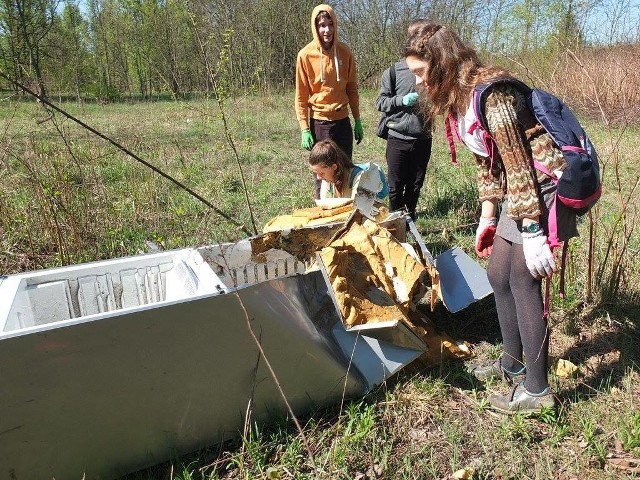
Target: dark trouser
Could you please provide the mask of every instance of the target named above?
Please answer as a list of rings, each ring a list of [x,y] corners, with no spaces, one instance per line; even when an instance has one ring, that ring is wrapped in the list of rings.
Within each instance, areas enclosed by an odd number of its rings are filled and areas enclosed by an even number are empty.
[[[431,153],[432,139],[404,140],[389,135],[387,142],[386,157],[388,170],[389,200],[391,211],[406,209],[415,220],[415,212],[419,197],[421,188],[424,182],[427,168]]]
[[[522,245],[510,242],[496,235],[487,270],[488,279],[493,289],[499,323],[503,340],[503,354],[501,360],[502,367],[510,372],[518,372],[526,365],[526,376],[525,387],[532,393],[539,393],[549,386],[547,376],[547,364],[549,341],[548,324],[543,312],[543,303],[540,280],[536,280],[530,273],[526,265]]]
[[[350,159],[352,158],[353,144],[353,134],[349,117],[335,121],[321,120],[310,118],[310,129],[314,137],[315,142],[326,139],[331,139],[345,152]],[[320,198],[320,191],[321,181],[314,176],[315,180],[315,199]]]

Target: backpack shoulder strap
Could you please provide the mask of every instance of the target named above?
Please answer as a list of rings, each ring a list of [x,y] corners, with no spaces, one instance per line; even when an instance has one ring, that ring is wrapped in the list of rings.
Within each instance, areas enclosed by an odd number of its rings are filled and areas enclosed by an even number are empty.
[[[390,75],[391,87],[394,94],[395,96],[396,90],[396,74],[395,63],[390,67],[389,71]]]

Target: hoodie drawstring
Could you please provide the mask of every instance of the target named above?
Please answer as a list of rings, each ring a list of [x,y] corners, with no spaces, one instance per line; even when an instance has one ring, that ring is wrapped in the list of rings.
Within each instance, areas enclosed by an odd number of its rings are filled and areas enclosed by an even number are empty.
[[[322,46],[319,47],[320,55],[320,61],[321,63],[320,68],[321,82],[323,83],[325,82],[324,63],[324,59],[323,50]],[[334,61],[336,72],[337,82],[340,82],[340,75],[338,58],[337,53],[337,49],[334,45]]]

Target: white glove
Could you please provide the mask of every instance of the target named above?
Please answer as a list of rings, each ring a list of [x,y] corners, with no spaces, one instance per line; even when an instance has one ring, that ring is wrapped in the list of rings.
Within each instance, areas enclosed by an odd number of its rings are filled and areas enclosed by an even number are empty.
[[[547,237],[540,232],[538,233],[522,233],[523,245],[523,251],[527,267],[534,278],[549,277],[556,269],[554,258],[547,241]]]
[[[485,258],[491,254],[494,239],[496,230],[497,221],[496,217],[480,217],[478,226],[476,231],[475,244],[476,252],[480,258]]]

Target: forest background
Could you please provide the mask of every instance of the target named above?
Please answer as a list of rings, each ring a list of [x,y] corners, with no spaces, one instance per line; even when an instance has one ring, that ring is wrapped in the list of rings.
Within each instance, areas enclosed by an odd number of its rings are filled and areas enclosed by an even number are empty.
[[[81,2],[54,0],[0,0],[0,68],[16,80],[36,86],[40,94],[84,100],[152,99],[168,95],[179,98],[195,94],[211,94],[215,85],[206,64],[227,56],[224,72],[217,72],[219,82],[240,93],[286,90],[293,86],[296,52],[310,40],[310,12],[316,3],[310,1],[240,0],[88,0]],[[547,80],[555,73],[544,69],[558,66],[551,59],[566,49],[634,46],[640,37],[640,3],[636,0],[339,0],[333,3],[339,15],[339,37],[350,46],[357,61],[360,85],[377,87],[379,76],[399,55],[408,21],[421,17],[434,19],[457,29],[463,37],[494,58],[526,56],[543,51],[546,61],[528,58],[527,66]]]
[[[0,143],[0,275],[133,254],[143,251],[186,247],[240,239],[276,215],[311,205],[311,180],[292,105],[296,52],[311,39],[309,15],[316,2],[285,0],[104,0],[79,3],[44,0],[0,0],[0,73]],[[486,396],[501,386],[477,384],[459,364],[400,377],[367,398],[305,420],[305,433],[315,451],[306,453],[302,435],[284,421],[282,428],[264,430],[248,421],[240,443],[178,460],[135,478],[404,478],[446,478],[462,467],[474,468],[473,478],[637,478],[640,461],[640,234],[638,230],[640,170],[636,157],[640,147],[640,3],[636,0],[348,0],[332,2],[338,12],[340,38],[350,46],[357,60],[365,138],[354,150],[354,158],[384,163],[384,142],[375,136],[375,99],[381,72],[399,58],[408,20],[424,16],[451,25],[479,49],[483,60],[510,68],[525,81],[559,95],[579,114],[600,154],[604,186],[603,198],[580,224],[580,238],[573,241],[569,252],[567,299],[553,301],[551,355],[573,361],[582,373],[571,378],[551,377],[561,405],[558,415],[536,420],[498,417],[487,409]],[[434,150],[418,212],[418,226],[434,255],[455,244],[472,253],[478,211],[472,161],[464,151],[460,168],[452,168],[438,118]],[[499,355],[494,308],[487,302],[456,317],[437,310],[432,316],[443,328],[474,343],[479,358]],[[9,78],[58,105],[201,194],[237,223],[228,220],[115,147],[34,100]],[[317,465],[308,463],[312,452]]]
[[[163,112],[153,112],[151,105],[173,105],[191,113],[182,118],[201,127],[199,133],[185,133],[184,122],[173,120],[172,147],[144,145],[149,131],[131,139],[120,137],[125,145],[150,150],[147,158],[169,165],[173,155],[180,159],[173,172],[180,178],[199,177],[185,159],[198,154],[201,167],[207,165],[206,140],[215,143],[215,150],[236,155],[238,172],[226,168],[222,188],[214,184],[202,187],[235,194],[242,175],[242,159],[257,142],[266,148],[275,148],[274,137],[291,136],[281,156],[293,155],[300,166],[294,115],[286,113],[294,83],[296,54],[311,38],[309,14],[316,2],[261,0],[88,0],[80,3],[51,0],[0,0],[0,87],[5,105],[16,108],[34,101],[20,85],[37,93],[41,98],[64,103],[86,120],[96,113],[113,113],[103,120],[111,127],[127,130],[127,121],[142,127],[141,119],[133,119],[139,111],[159,129]],[[548,89],[567,101],[578,114],[604,128],[608,150],[603,157],[603,177],[608,158],[613,159],[612,171],[619,175],[616,148],[640,114],[640,67],[640,0],[384,0],[337,0],[340,38],[349,44],[356,58],[369,139],[378,117],[366,104],[368,95],[375,95],[381,72],[399,58],[409,20],[428,17],[457,29],[463,38],[476,45],[485,61],[511,69],[530,85]],[[24,266],[24,255],[3,257],[5,274],[40,265],[55,265],[133,253],[140,249],[140,236],[167,238],[171,232],[150,226],[134,240],[118,238],[115,218],[105,233],[98,233],[99,225],[70,226],[79,219],[58,220],[47,217],[83,211],[77,208],[59,208],[64,191],[74,203],[85,190],[78,183],[87,171],[78,171],[74,178],[37,178],[48,175],[43,162],[29,166],[30,159],[44,155],[51,162],[58,154],[85,170],[103,154],[95,141],[86,140],[87,152],[71,150],[74,139],[48,110],[34,125],[17,121],[27,112],[3,108],[6,120],[3,150],[7,175],[1,178],[11,186],[43,191],[45,202],[30,206],[32,211],[47,211],[39,221],[33,214],[21,221],[24,204],[7,201],[0,212],[5,232],[16,234],[18,247],[29,260]],[[231,204],[232,213],[243,225],[256,222],[247,206],[223,195],[219,202]],[[275,107],[284,109],[274,124],[290,126],[294,130],[274,134],[261,119]],[[227,120],[256,126],[243,151],[241,130],[233,130]],[[227,224],[215,231],[217,240],[233,240],[236,232]],[[25,165],[30,175],[14,177],[9,167],[17,162]],[[47,143],[53,133],[64,146],[61,152]],[[179,242],[161,241],[165,248],[184,246]],[[31,221],[38,231],[47,224],[42,235],[31,235]],[[300,196],[296,193],[290,207],[301,206]],[[197,135],[200,151],[190,151]],[[232,111],[244,105],[247,110],[234,116]],[[283,213],[266,206],[264,214]],[[94,254],[86,254],[87,245],[94,245]],[[202,235],[181,238],[202,241]],[[192,208],[180,206],[176,211],[185,212]],[[373,149],[380,156],[379,142]],[[215,131],[223,123],[224,132]]]

